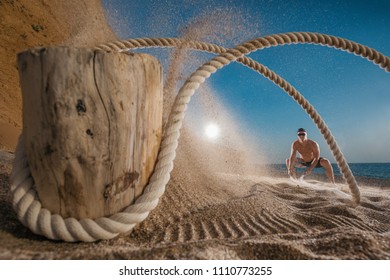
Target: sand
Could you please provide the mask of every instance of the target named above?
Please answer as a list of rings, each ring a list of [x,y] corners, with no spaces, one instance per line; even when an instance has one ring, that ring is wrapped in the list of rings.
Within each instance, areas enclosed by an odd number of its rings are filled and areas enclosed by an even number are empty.
[[[88,243],[67,243],[47,240],[33,234],[18,221],[9,201],[7,181],[13,154],[3,152],[0,157],[2,165],[0,176],[0,221],[0,259],[7,259],[390,259],[390,187],[389,182],[377,180],[376,183],[388,187],[375,187],[363,186],[361,181],[362,201],[357,208],[349,207],[347,186],[339,183],[335,186],[313,179],[299,185],[286,178],[222,173],[207,174],[201,169],[188,173],[179,166],[187,166],[188,154],[179,152],[172,178],[158,206],[145,221],[140,224],[128,235],[123,235],[111,240]]]
[[[1,73],[8,73],[7,78],[0,79],[1,101],[0,138],[2,149],[0,156],[0,259],[390,259],[390,180],[357,178],[362,194],[361,204],[354,208],[349,205],[349,190],[341,178],[337,178],[337,186],[329,185],[323,176],[310,176],[303,182],[292,182],[286,174],[259,170],[242,169],[243,156],[232,153],[226,159],[226,150],[217,150],[214,145],[200,146],[190,131],[184,128],[170,182],[158,205],[145,221],[136,226],[132,232],[113,239],[91,243],[69,243],[48,240],[31,232],[19,222],[11,206],[8,180],[14,155],[12,151],[21,127],[21,104],[17,73],[13,60],[18,50],[31,46],[57,44],[86,46],[108,41],[115,37],[105,22],[100,1],[35,1],[2,1],[0,38],[1,62]],[[79,2],[85,8],[74,17],[70,17]],[[31,24],[41,25],[45,28],[38,32],[32,29]],[[11,36],[11,25],[13,32],[20,35]],[[75,19],[82,27],[76,28]]]

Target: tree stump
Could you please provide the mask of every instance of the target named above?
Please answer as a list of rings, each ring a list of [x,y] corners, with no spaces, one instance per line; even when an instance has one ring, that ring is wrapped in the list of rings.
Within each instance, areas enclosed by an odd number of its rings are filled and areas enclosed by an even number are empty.
[[[160,144],[162,129],[162,72],[160,63],[154,57],[144,54],[114,53],[93,50],[62,47],[52,47],[29,50],[18,54],[18,64],[23,97],[23,136],[25,150],[38,195],[43,207],[65,218],[72,217],[78,219],[103,217],[116,213],[132,203],[141,194],[153,170]]]

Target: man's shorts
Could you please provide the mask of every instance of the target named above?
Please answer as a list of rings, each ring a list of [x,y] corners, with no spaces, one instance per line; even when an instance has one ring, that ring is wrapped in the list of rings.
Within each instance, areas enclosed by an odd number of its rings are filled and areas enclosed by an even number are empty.
[[[306,162],[301,158],[297,158],[297,161],[295,163],[295,167],[300,168],[310,167],[314,159],[312,161]],[[320,163],[321,159],[322,159],[324,158],[320,157],[315,167],[313,168],[320,168],[322,167]]]

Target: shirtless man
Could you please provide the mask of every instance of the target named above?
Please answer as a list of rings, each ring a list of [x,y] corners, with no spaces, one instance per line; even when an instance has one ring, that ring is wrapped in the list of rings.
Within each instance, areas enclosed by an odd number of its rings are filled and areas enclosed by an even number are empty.
[[[334,184],[335,183],[334,178],[333,169],[328,159],[320,157],[320,151],[319,146],[316,142],[311,140],[307,138],[307,133],[305,129],[299,128],[297,132],[298,140],[294,141],[291,148],[291,153],[290,157],[286,161],[287,168],[288,170],[288,174],[296,178],[295,167],[299,168],[303,168],[307,167],[303,175],[306,176],[310,174],[314,168],[319,168],[323,167],[330,182]],[[301,156],[302,157],[297,157],[297,151]]]

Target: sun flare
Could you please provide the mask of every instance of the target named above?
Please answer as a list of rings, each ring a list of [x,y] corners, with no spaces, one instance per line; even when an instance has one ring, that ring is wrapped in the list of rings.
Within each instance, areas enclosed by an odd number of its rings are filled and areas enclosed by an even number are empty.
[[[220,133],[220,129],[219,128],[216,124],[212,123],[209,123],[205,128],[205,135],[210,139],[217,139]]]

